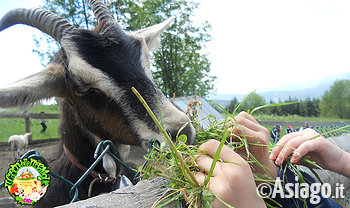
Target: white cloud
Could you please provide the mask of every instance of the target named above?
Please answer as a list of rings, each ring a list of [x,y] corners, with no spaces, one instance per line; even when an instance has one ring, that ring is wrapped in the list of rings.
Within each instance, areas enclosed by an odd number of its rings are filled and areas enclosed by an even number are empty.
[[[23,25],[16,25],[4,30],[0,32],[0,43],[1,47],[0,54],[1,71],[0,82],[0,86],[3,86],[40,71],[43,68],[39,61],[38,56],[34,53],[32,51],[35,47],[33,38],[33,34],[40,35],[41,32],[31,27]],[[29,8],[38,6],[41,2],[41,0],[14,0],[12,1],[1,1],[0,6],[0,19],[8,10],[21,7]]]
[[[28,26],[21,25],[17,25],[17,26],[9,28],[7,30],[0,32],[0,45],[2,46],[0,54],[1,70],[0,82],[0,86],[3,86],[40,71],[43,68],[36,53],[32,52],[35,47],[32,34],[36,33],[40,33],[33,28],[28,28]]]

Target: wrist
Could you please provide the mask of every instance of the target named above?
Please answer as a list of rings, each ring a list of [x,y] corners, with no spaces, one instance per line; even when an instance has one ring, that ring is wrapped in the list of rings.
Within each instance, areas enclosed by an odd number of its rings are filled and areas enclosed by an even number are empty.
[[[260,179],[256,179],[255,181],[257,185],[258,185],[263,182],[264,184],[266,180],[275,180],[277,176],[278,168],[274,163],[274,162],[268,159],[269,160],[267,160],[263,162],[261,160],[261,166],[262,164],[263,168],[257,165],[258,164],[253,165],[252,170],[258,177]],[[263,181],[260,180],[263,179]]]
[[[343,155],[341,159],[343,165],[340,167],[343,167],[341,171],[338,173],[341,174],[349,178],[350,178],[350,153],[343,151]]]
[[[261,208],[265,208],[267,207],[263,199],[259,196],[257,196],[256,201],[255,199],[254,204],[250,204],[249,207]]]
[[[266,206],[265,202],[263,198],[257,194],[257,190],[256,189],[253,193],[252,191],[250,195],[246,195],[244,202],[245,203],[239,204],[237,204],[233,207],[242,207],[259,208],[266,208]]]

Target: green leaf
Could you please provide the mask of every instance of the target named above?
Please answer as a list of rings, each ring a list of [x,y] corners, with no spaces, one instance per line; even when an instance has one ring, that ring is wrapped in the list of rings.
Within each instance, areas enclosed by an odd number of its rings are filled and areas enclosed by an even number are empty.
[[[264,108],[271,107],[282,106],[289,105],[293,104],[300,103],[300,101],[296,101],[294,102],[283,103],[273,104],[268,104],[254,108],[250,113],[251,115],[256,111]]]
[[[209,204],[213,201],[215,196],[213,192],[211,190],[205,189],[204,189],[202,193],[202,200],[205,202],[209,202]]]

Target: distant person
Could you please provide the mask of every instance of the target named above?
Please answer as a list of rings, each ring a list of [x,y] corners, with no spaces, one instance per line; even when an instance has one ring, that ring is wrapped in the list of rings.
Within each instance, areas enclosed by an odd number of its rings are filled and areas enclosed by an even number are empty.
[[[288,128],[286,130],[286,134],[290,134],[291,133],[296,132],[296,130],[294,126],[288,126]]]
[[[40,133],[45,133],[47,128],[46,121],[43,117],[45,113],[44,112],[40,112],[41,117],[40,121],[41,127],[42,125],[42,131],[41,129]]]
[[[280,136],[280,132],[281,128],[279,125],[277,125],[272,129],[271,133],[271,137],[273,140],[275,145],[278,141]]]
[[[300,128],[300,130],[298,131],[300,131],[310,128],[310,127],[307,121],[305,121],[304,124],[304,126]]]

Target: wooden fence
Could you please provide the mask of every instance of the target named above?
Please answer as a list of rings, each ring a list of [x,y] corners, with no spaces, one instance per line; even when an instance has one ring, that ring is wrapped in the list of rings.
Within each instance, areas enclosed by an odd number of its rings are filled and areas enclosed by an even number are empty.
[[[59,114],[55,114],[37,113],[30,113],[26,111],[27,112],[19,113],[0,113],[0,118],[23,118],[25,121],[25,132],[30,132],[30,119],[60,119]]]

